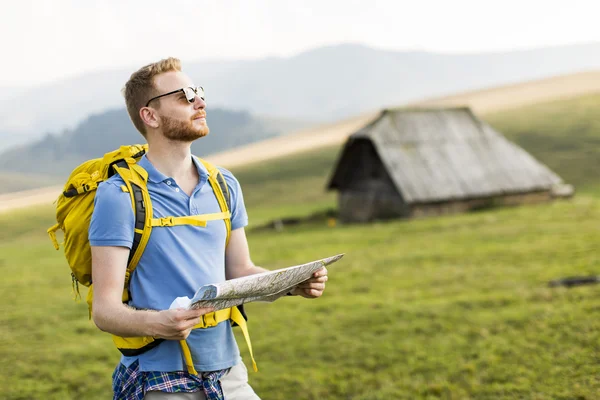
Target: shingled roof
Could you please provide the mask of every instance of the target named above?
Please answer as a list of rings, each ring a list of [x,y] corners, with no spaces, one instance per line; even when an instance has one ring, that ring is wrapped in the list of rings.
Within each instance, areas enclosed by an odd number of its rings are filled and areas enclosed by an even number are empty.
[[[392,109],[382,111],[378,118],[350,136],[343,151],[347,152],[355,141],[370,140],[390,177],[406,203],[436,202],[548,190],[554,185],[562,183],[561,178],[521,148],[508,140],[490,126],[476,117],[468,108],[447,108],[443,109]],[[343,180],[350,178],[344,172],[344,162],[358,162],[342,155],[328,186],[331,190],[345,187]]]

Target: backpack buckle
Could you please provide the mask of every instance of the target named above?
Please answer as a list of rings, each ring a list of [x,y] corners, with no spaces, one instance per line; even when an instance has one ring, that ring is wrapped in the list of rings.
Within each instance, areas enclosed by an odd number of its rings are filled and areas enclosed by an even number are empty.
[[[174,221],[172,216],[168,217],[160,218],[159,221],[159,226],[163,227],[168,226],[172,226],[174,225]]]
[[[205,314],[202,316],[202,320],[204,325],[204,327],[212,327],[217,325],[216,317],[214,312],[209,312],[211,313]]]

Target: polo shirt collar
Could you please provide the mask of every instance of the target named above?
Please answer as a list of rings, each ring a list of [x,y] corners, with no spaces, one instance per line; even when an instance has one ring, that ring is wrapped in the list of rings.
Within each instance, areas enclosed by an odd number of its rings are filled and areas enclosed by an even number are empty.
[[[138,165],[145,169],[148,173],[148,181],[154,183],[159,183],[163,182],[174,179],[165,175],[154,167],[153,165],[144,154],[138,162]],[[192,155],[192,160],[197,169],[198,173],[200,177],[200,182],[205,181],[209,175],[208,171],[204,165],[198,159],[198,158]]]

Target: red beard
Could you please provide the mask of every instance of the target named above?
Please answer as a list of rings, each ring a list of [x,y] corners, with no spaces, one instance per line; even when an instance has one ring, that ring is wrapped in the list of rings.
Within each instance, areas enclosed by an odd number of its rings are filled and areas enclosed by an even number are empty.
[[[168,139],[173,141],[188,142],[192,142],[202,137],[206,136],[209,132],[209,128],[206,124],[196,128],[193,124],[193,121],[183,121],[173,118],[165,116],[161,116],[163,135]]]

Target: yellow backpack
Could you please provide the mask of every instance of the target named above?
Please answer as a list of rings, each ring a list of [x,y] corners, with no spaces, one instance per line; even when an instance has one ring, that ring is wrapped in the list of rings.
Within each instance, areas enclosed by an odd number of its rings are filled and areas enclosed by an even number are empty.
[[[128,262],[122,299],[124,303],[132,299],[128,288],[130,278],[140,259],[148,242],[153,228],[180,225],[206,226],[207,221],[223,219],[227,230],[226,245],[229,240],[231,230],[230,209],[230,194],[223,176],[217,168],[205,160],[199,159],[209,172],[209,181],[221,209],[220,213],[181,217],[153,218],[151,201],[147,188],[148,173],[136,163],[147,152],[147,145],[127,145],[106,154],[101,158],[86,161],[73,170],[64,187],[63,192],[57,199],[56,218],[58,222],[47,230],[56,250],[60,249],[55,232],[60,229],[64,232],[64,252],[71,270],[73,290],[79,296],[79,283],[88,287],[87,301],[91,318],[93,294],[91,250],[88,238],[88,230],[94,207],[94,196],[99,183],[109,178],[116,173],[122,178],[125,184],[120,188],[125,192],[129,192],[135,217],[135,225],[133,243]],[[250,350],[254,369],[257,370],[252,351],[243,310],[234,307],[205,315],[201,322],[193,328],[208,328],[226,320],[230,320],[241,327]],[[138,355],[155,347],[164,340],[151,337],[130,337],[126,338],[113,335],[113,340],[120,351],[126,356]],[[186,341],[180,342],[189,373],[196,373]]]

